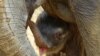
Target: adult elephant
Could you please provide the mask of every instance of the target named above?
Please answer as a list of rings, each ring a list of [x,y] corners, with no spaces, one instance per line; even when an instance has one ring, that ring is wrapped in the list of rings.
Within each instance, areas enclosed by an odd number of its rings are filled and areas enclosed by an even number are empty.
[[[45,11],[50,15],[54,17],[58,17],[63,20],[67,22],[74,23],[76,23],[78,27],[78,29],[82,37],[83,43],[85,48],[86,54],[86,56],[100,56],[100,5],[99,7],[100,3],[100,0],[44,0],[46,1],[42,0],[38,0],[38,2],[30,4],[30,3],[27,5],[34,5],[32,6],[26,6],[30,9],[27,11],[29,11],[29,15],[33,14],[30,12],[31,11],[36,7],[33,6],[38,6],[36,5],[41,4]],[[34,7],[33,8],[32,10],[30,7]],[[31,2],[34,0],[30,0]],[[29,17],[30,19],[30,16]]]
[[[100,0],[58,0],[60,1],[56,0],[46,0],[43,5],[44,10],[48,12],[47,13],[51,14],[50,15],[58,17],[66,21],[67,22],[76,23],[80,32],[80,33],[82,37],[83,43],[85,48],[86,54],[88,56],[100,56]]]
[[[26,34],[25,23],[26,25],[27,15],[28,15],[26,9],[25,5],[25,1],[23,0],[0,0],[0,56],[37,56],[35,53],[35,52],[28,39]]]
[[[6,56],[6,55],[11,56],[26,56],[24,55],[30,56],[34,56],[34,51],[32,47],[27,39],[26,35],[25,34],[25,27],[24,29],[26,21],[28,15],[29,13],[29,16],[30,19],[30,15],[34,12],[32,12],[34,8],[35,8],[41,4],[43,5],[43,7],[50,15],[59,17],[60,18],[66,21],[67,22],[72,22],[77,23],[80,33],[83,39],[83,43],[85,47],[86,53],[87,56],[100,56],[100,34],[99,36],[100,30],[100,18],[99,20],[100,16],[99,17],[100,13],[100,1],[98,0],[50,0],[42,1],[38,0],[40,1],[30,0],[26,0],[28,1],[32,1],[31,3],[27,4],[28,10],[28,14],[27,12],[25,4],[25,1],[23,0],[0,0],[0,3],[3,5],[0,5],[1,12],[0,17],[1,15],[0,22],[0,32],[1,30],[0,35],[0,54],[3,56],[3,55]],[[35,2],[37,3],[34,3]],[[32,5],[34,6],[31,6]],[[2,34],[3,33],[5,34]]]

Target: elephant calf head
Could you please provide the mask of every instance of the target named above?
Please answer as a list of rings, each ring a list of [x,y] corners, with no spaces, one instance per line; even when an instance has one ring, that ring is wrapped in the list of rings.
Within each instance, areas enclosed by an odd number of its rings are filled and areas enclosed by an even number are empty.
[[[71,56],[80,56],[80,54],[83,50],[83,49],[79,47],[82,47],[81,43],[82,43],[80,36],[79,34],[78,36],[79,31],[78,33],[77,26],[75,24],[71,24],[64,21],[58,18],[57,18],[50,16],[45,12],[44,12],[40,14],[36,22],[36,27],[34,23],[30,22],[29,23],[31,29],[35,38],[35,41],[37,45],[40,49],[40,54],[42,51],[42,54],[45,50],[45,54],[48,56],[50,55],[55,56],[65,55],[66,56],[66,55]],[[68,48],[68,52],[67,50]]]
[[[73,35],[75,35],[76,39],[81,38],[82,36],[81,42],[78,42],[77,44],[75,44],[76,46],[79,43],[81,43],[83,40],[83,43],[86,53],[87,56],[100,56],[100,40],[99,42],[100,36],[100,15],[99,17],[100,13],[100,1],[98,0],[94,1],[96,0],[44,0],[46,1],[42,0],[37,0],[38,1],[40,1],[39,4],[41,4],[44,9],[48,15],[53,17],[56,18],[64,20],[64,22],[67,21],[65,22],[70,22],[71,24],[75,26],[73,30],[70,26],[69,30],[70,29],[69,33],[71,31],[75,32],[71,35],[74,37]],[[44,46],[46,45],[46,46],[52,45],[50,46],[52,46],[56,44],[58,45],[59,41],[57,44],[54,40],[57,39],[53,36],[57,36],[60,34],[58,34],[56,35],[54,31],[54,29],[58,30],[57,29],[57,28],[56,28],[52,25],[50,25],[50,26],[52,28],[50,29],[49,26],[49,25],[45,26],[47,28],[44,28],[44,29],[48,31],[44,31],[43,29],[41,29],[38,30],[39,32],[40,30],[39,35],[42,35],[38,37],[43,38],[48,38],[46,39],[42,39],[45,40],[40,42],[43,43],[41,42],[45,43]],[[53,39],[54,42],[54,43],[51,42],[51,39],[50,41],[49,39],[50,42],[49,42],[45,41],[50,38],[48,37],[52,38],[54,37],[55,39]],[[62,26],[61,26],[63,30],[66,30],[64,31],[68,32],[68,30],[63,28]],[[36,3],[35,3],[30,6],[35,8],[34,6]],[[32,13],[28,13],[30,18],[30,14],[32,15]],[[79,31],[76,35],[75,31],[76,32]],[[30,12],[32,10],[27,10]],[[48,29],[48,27],[51,31],[49,31]],[[79,40],[78,40],[75,42],[80,41],[81,40]],[[48,42],[49,44],[50,45],[47,45]],[[53,23],[52,22],[51,20],[51,23],[49,24]],[[71,50],[73,49],[70,49],[70,46],[69,49]],[[61,23],[60,23],[60,24],[64,25]],[[38,29],[40,27],[36,28]],[[79,46],[83,46],[81,45],[79,45]],[[78,48],[81,49],[81,47]],[[43,1],[43,3],[41,2],[42,1]],[[52,32],[53,30],[53,33],[50,32]],[[72,42],[74,43],[73,40]],[[71,47],[72,48],[73,44]],[[50,37],[51,35],[52,37]],[[60,37],[57,38],[58,39]],[[50,43],[52,43],[52,44],[50,44]],[[67,45],[69,46],[71,45]],[[55,24],[54,25],[56,26]],[[67,28],[67,25],[66,26]],[[58,28],[60,28],[58,27],[57,25]],[[49,35],[46,35],[47,34]]]

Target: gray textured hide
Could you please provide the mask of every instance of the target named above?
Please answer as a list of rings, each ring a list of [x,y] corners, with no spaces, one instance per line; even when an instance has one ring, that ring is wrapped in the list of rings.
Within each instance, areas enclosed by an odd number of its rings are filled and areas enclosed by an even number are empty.
[[[25,1],[23,0],[0,0],[0,56],[37,56],[34,51],[34,50],[29,41],[27,38],[25,27],[25,25],[27,17],[27,11],[25,5]]]

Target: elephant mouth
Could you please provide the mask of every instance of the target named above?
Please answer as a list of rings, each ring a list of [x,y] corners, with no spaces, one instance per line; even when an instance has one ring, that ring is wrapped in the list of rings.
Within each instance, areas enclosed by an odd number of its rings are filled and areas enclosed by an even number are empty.
[[[44,47],[40,48],[39,49],[40,56],[42,56],[47,52],[47,48],[42,48]]]

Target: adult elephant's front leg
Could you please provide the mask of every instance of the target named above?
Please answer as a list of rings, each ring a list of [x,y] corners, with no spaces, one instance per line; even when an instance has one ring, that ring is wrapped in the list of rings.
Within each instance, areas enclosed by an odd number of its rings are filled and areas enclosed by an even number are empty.
[[[25,27],[27,18],[28,16],[27,10],[25,5],[25,1],[23,0],[0,0],[0,56],[36,56],[34,50],[29,41],[27,38],[26,31]]]
[[[74,16],[75,16],[78,27],[80,32],[83,39],[84,47],[85,45],[86,55],[89,56],[100,56],[100,0],[70,0],[70,5]]]

